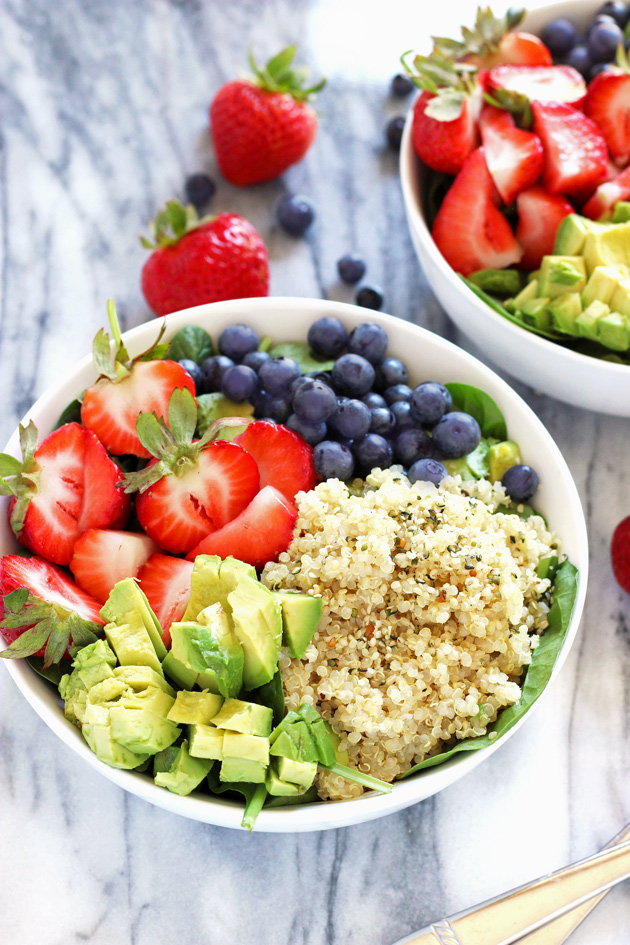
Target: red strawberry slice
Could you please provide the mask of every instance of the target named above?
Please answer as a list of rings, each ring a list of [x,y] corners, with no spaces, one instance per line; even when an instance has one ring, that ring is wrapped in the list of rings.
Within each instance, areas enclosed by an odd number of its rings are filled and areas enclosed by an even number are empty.
[[[136,361],[127,376],[115,382],[104,376],[85,391],[81,411],[81,422],[95,433],[110,453],[117,455],[131,454],[146,458],[150,455],[140,442],[136,432],[136,420],[140,412],[153,412],[160,417],[166,416],[170,398],[174,390],[187,388],[194,397],[195,391],[194,382],[186,370],[178,363],[166,360]]]
[[[303,439],[283,426],[264,421],[258,421],[248,425],[245,431],[237,436],[234,442],[247,451],[256,461],[260,475],[260,488],[270,485],[280,490],[291,502],[299,491],[307,491],[315,487],[317,480],[313,462],[313,450]]]
[[[251,455],[235,443],[218,440],[205,446],[198,454],[195,462],[179,468],[177,472],[164,476],[137,496],[136,509],[140,524],[161,549],[176,553],[188,552],[211,532],[221,528],[244,510],[259,490],[260,477],[256,462]],[[158,461],[154,459],[147,465],[147,471],[156,465]]]
[[[163,631],[162,638],[166,646],[171,647],[170,627],[173,622],[181,620],[185,611],[190,595],[193,562],[161,554],[153,554],[140,570],[138,577],[141,587],[158,619]]]
[[[580,111],[560,102],[533,102],[534,130],[540,137],[544,151],[543,179],[548,191],[553,194],[577,194],[594,189],[608,177],[608,153],[606,143],[596,124]]]
[[[630,517],[626,517],[617,526],[613,534],[611,544],[611,562],[614,575],[621,588],[628,593],[630,593]]]
[[[543,169],[543,149],[539,137],[531,132],[517,128],[513,117],[509,112],[493,107],[484,107],[480,120],[480,127],[487,167],[504,203],[508,205],[512,204],[518,194],[535,183]]]
[[[502,38],[496,51],[481,58],[479,64],[485,68],[490,69],[501,64],[507,64],[537,66],[552,66],[552,60],[551,53],[541,40],[532,34],[524,32],[508,32]]]
[[[14,496],[9,505],[9,518],[13,531],[24,546],[54,563],[64,565],[70,562],[76,539],[88,528],[105,528],[126,523],[131,501],[117,484],[121,477],[120,469],[113,461],[95,435],[77,423],[69,423],[54,431],[35,448],[37,432],[32,423],[22,434],[24,460],[13,481]]]
[[[582,104],[586,95],[586,84],[582,76],[573,68],[569,66],[500,65],[490,70],[486,82],[487,88],[492,96],[503,91],[525,96],[531,102],[546,102],[565,103],[577,108]]]
[[[13,645],[1,653],[3,657],[35,655],[44,657],[47,665],[69,655],[67,648],[69,644],[84,645],[93,641],[104,621],[100,615],[101,604],[79,588],[57,567],[38,557],[27,558],[17,555],[9,555],[0,559],[0,589],[4,602],[1,631],[6,642]],[[27,601],[19,607],[9,595],[21,589],[29,592]],[[26,631],[31,632],[21,640]]]
[[[461,168],[467,158],[480,142],[476,122],[479,111],[478,99],[468,98],[464,99],[461,112],[455,119],[447,121],[438,119],[426,114],[427,105],[435,98],[434,94],[424,90],[415,103],[413,115],[412,138],[414,149],[423,162],[434,170],[449,174],[456,174]]]
[[[583,111],[597,124],[606,141],[612,159],[621,166],[625,166],[630,159],[630,75],[619,70],[604,71],[596,76],[589,85]]]
[[[269,561],[277,560],[279,554],[287,549],[293,537],[293,527],[297,517],[297,509],[280,491],[272,486],[265,486],[255,497],[246,509],[238,517],[221,529],[205,537],[187,556],[190,561],[200,554],[214,554],[224,558],[231,556],[250,564],[260,569]]]
[[[630,199],[630,168],[626,168],[613,179],[600,185],[582,209],[582,213],[591,219],[598,220],[609,216],[617,202]]]
[[[506,219],[498,208],[499,196],[486,165],[483,146],[471,154],[446,195],[434,222],[432,234],[436,244],[448,263],[457,271],[465,275],[484,268],[504,268],[520,261],[522,252]]]
[[[516,231],[516,238],[524,253],[519,265],[524,269],[533,270],[539,267],[543,256],[552,254],[557,230],[564,217],[574,212],[572,205],[560,195],[550,195],[543,186],[537,185],[522,192],[517,198],[518,223]]]
[[[116,530],[89,529],[80,536],[75,545],[70,568],[79,587],[103,604],[107,601],[110,592],[116,583],[128,577],[136,577],[140,569],[152,554],[158,550],[156,545],[147,535]]]

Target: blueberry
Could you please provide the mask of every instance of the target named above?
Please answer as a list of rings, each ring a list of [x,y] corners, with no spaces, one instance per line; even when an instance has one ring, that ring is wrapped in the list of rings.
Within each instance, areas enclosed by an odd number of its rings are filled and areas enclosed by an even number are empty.
[[[326,358],[336,358],[344,351],[348,340],[348,334],[344,326],[338,319],[331,317],[322,317],[313,323],[309,329],[307,339],[310,348],[316,355]]]
[[[367,393],[373,385],[375,374],[372,364],[363,357],[355,354],[349,353],[338,358],[332,372],[332,380],[337,390],[341,393],[353,397],[361,397]]]
[[[401,401],[410,402],[412,397],[412,390],[408,385],[400,383],[386,388],[383,395],[388,405]]]
[[[400,151],[401,144],[405,123],[405,118],[402,116],[395,116],[388,121],[386,127],[386,137],[389,147],[396,152]]]
[[[269,352],[256,350],[248,352],[243,358],[241,363],[251,368],[255,371],[258,372],[263,363],[271,359],[270,358]]]
[[[582,44],[577,44],[571,51],[566,58],[566,64],[571,66],[577,70],[582,76],[586,78],[592,65],[592,61],[586,45]]]
[[[384,301],[384,296],[382,290],[377,287],[364,286],[356,293],[355,300],[356,304],[360,306],[375,310],[380,310]]]
[[[409,377],[408,371],[404,364],[398,359],[391,357],[383,359],[379,365],[377,371],[377,380],[379,387],[383,390],[388,387],[400,384],[407,384]]]
[[[185,184],[185,191],[186,201],[194,206],[198,210],[203,209],[207,203],[211,200],[216,191],[216,185],[213,179],[204,173],[194,173],[187,178]]]
[[[589,32],[587,38],[587,46],[592,62],[609,62],[614,59],[618,45],[623,42],[623,32],[614,21],[602,20],[594,25]]]
[[[599,10],[599,15],[606,15],[610,17],[616,22],[619,27],[623,29],[626,25],[630,17],[630,9],[626,3],[619,0],[609,0]]]
[[[381,326],[375,323],[366,322],[356,326],[350,335],[348,343],[348,351],[353,354],[359,355],[374,365],[379,364],[382,360],[387,350],[388,340],[387,334]]]
[[[293,398],[293,410],[300,418],[311,423],[319,423],[328,420],[334,413],[337,408],[337,399],[332,389],[320,381],[308,379],[295,390]]]
[[[238,403],[248,401],[254,393],[258,384],[258,379],[255,371],[250,367],[240,364],[236,364],[226,369],[222,376],[221,383],[221,390],[226,397]]]
[[[315,219],[315,211],[312,203],[306,196],[286,194],[280,201],[277,207],[277,218],[280,225],[287,233],[297,236],[302,236]]]
[[[202,383],[204,392],[216,392],[221,390],[221,378],[226,369],[233,366],[234,362],[230,358],[223,355],[214,355],[202,361],[201,368],[203,380]]]
[[[476,420],[468,414],[456,410],[445,414],[433,429],[433,441],[436,453],[442,457],[451,458],[457,458],[467,455],[477,447],[481,438],[481,430]]]
[[[259,339],[257,335],[251,327],[243,324],[235,324],[229,326],[220,333],[218,340],[218,346],[220,353],[230,358],[235,362],[239,362],[248,354],[256,351],[259,343]]]
[[[603,72],[611,71],[613,67],[611,63],[597,63],[593,65],[589,71],[588,77],[590,81],[598,75]]]
[[[443,464],[433,459],[427,458],[419,460],[412,465],[408,472],[408,477],[411,483],[418,481],[426,481],[431,482],[437,485],[445,478],[449,475]]]
[[[389,436],[393,431],[396,423],[395,418],[391,410],[386,407],[375,407],[370,410],[371,416],[369,432],[375,433],[385,437]]]
[[[394,417],[396,426],[394,428],[398,431],[414,425],[413,419],[411,415],[411,404],[407,401],[395,401],[389,408]]]
[[[380,394],[370,390],[363,398],[363,402],[371,409],[384,407],[388,407],[385,399]]]
[[[300,387],[310,379],[305,375],[301,375],[293,380],[289,388],[289,394],[292,400]]]
[[[371,413],[369,409],[362,401],[355,399],[345,399],[339,403],[334,414],[331,418],[330,423],[338,433],[345,437],[356,439],[363,437],[369,431],[371,420]]]
[[[575,45],[576,39],[575,29],[571,21],[565,18],[559,18],[552,21],[545,26],[541,34],[542,40],[554,57],[562,57],[569,53]]]
[[[352,454],[348,448],[340,443],[329,440],[324,440],[315,446],[313,453],[313,461],[316,472],[324,479],[336,478],[344,481],[350,479],[354,472],[355,463]]]
[[[358,254],[352,253],[348,253],[340,258],[337,262],[337,268],[340,279],[347,284],[355,284],[365,275],[366,267],[364,260]]]
[[[417,423],[428,426],[436,424],[442,417],[446,413],[452,409],[452,396],[445,386],[436,382],[426,382],[417,386],[411,396],[411,416]]]
[[[267,407],[267,415],[276,422],[281,424],[285,424],[292,412],[290,399],[285,395],[272,396]]]
[[[288,418],[285,425],[291,430],[299,435],[307,442],[313,446],[324,440],[327,434],[327,427],[325,422],[311,423],[294,413],[292,413]]]
[[[190,359],[181,359],[178,363],[184,368],[194,381],[196,390],[201,392],[203,385],[203,374],[200,366],[194,361]]]
[[[361,439],[355,442],[353,449],[354,455],[362,471],[366,473],[375,468],[385,469],[392,465],[393,457],[393,453],[391,445],[385,438],[377,434],[369,433]]]
[[[307,379],[319,381],[332,389],[332,377],[331,372],[310,372],[306,375],[303,376]]]
[[[288,391],[293,381],[301,375],[301,371],[299,366],[296,361],[291,358],[285,357],[271,358],[262,364],[258,373],[262,387],[274,396],[281,394]]]
[[[404,98],[411,94],[415,87],[409,76],[399,73],[394,76],[391,82],[390,89],[392,96],[399,98]]]
[[[394,442],[394,451],[397,458],[403,465],[409,467],[417,461],[421,459],[431,457],[433,450],[432,440],[428,433],[419,428],[408,428],[398,433]]]
[[[519,464],[511,467],[506,471],[501,480],[507,494],[514,501],[519,503],[527,501],[533,496],[537,489],[539,484],[539,478],[534,469],[527,465],[523,464]]]
[[[263,389],[258,388],[250,398],[250,402],[254,407],[254,414],[257,419],[269,419],[269,411],[270,405],[273,399],[272,395],[268,393]]]

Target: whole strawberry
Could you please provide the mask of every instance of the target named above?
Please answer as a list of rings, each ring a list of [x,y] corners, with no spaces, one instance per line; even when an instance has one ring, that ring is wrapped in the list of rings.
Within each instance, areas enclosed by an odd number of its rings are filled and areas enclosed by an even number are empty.
[[[230,183],[239,186],[247,186],[266,182],[276,178],[292,165],[302,159],[313,141],[317,128],[317,118],[307,99],[325,85],[325,79],[310,88],[304,88],[308,73],[303,69],[291,69],[297,48],[291,45],[275,56],[261,69],[250,54],[249,60],[254,76],[249,80],[238,80],[227,83],[219,90],[210,107],[210,127],[220,171]]]
[[[178,201],[168,201],[165,211],[158,214],[152,226],[153,242],[142,238],[143,246],[154,250],[142,269],[142,288],[146,301],[158,316],[206,303],[230,299],[267,296],[269,284],[268,255],[263,239],[249,222],[236,214],[225,213],[200,219],[192,206],[183,207]]]

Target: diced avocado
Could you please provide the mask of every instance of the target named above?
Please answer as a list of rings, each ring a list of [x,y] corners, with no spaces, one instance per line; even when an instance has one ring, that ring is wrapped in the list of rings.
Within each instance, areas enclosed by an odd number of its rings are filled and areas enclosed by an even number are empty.
[[[214,762],[212,759],[193,758],[188,751],[188,743],[185,739],[181,745],[174,762],[168,772],[156,772],[155,777],[155,783],[159,786],[165,787],[179,795],[188,795],[200,784],[207,775]]]
[[[195,685],[198,675],[195,671],[186,666],[176,658],[171,650],[169,650],[162,664],[163,671],[179,686],[184,689],[190,690]]]
[[[199,436],[203,435],[208,426],[215,420],[233,416],[246,417],[253,417],[254,411],[253,405],[246,401],[241,403],[232,401],[220,392],[215,392],[201,395],[197,398],[197,430]]]
[[[553,251],[554,255],[570,255],[574,256],[582,254],[587,234],[601,229],[602,225],[597,222],[575,214],[570,214],[564,218],[557,229]]]
[[[150,666],[158,675],[162,673],[161,663],[145,624],[137,611],[128,611],[127,616],[129,623],[110,623],[105,625],[104,630],[108,641],[114,650],[121,665],[139,665]]]
[[[335,745],[339,740],[314,708],[305,702],[300,707],[298,712],[306,721],[317,752],[317,758],[311,758],[305,755],[301,760],[308,761],[315,761],[328,766],[334,763],[336,759]]]
[[[219,728],[252,735],[265,736],[271,735],[272,721],[272,709],[266,706],[240,700],[233,698],[228,698],[212,720],[213,725]]]
[[[305,720],[299,720],[289,725],[274,738],[270,750],[271,755],[278,756],[283,756],[296,761],[315,762],[319,761],[319,753],[311,731]]]
[[[622,351],[628,350],[630,346],[630,331],[628,325],[628,317],[617,312],[612,312],[597,320],[597,337],[601,344],[613,350]]]
[[[224,731],[222,750],[224,759],[231,758],[238,758],[256,762],[265,765],[269,765],[269,738],[230,731]]]
[[[64,674],[61,679],[59,685],[59,690],[61,697],[64,701],[64,713],[66,718],[74,724],[80,727],[83,721],[87,700],[87,689],[76,670],[69,674]]]
[[[289,649],[290,655],[294,658],[302,659],[312,639],[322,615],[322,596],[315,596],[289,591],[278,591],[273,593],[281,608],[282,618],[282,630],[283,642]]]
[[[130,614],[135,613],[145,626],[159,660],[164,659],[167,651],[162,639],[162,630],[156,616],[135,579],[131,578],[126,578],[117,583],[110,593],[107,601],[101,609],[101,616],[108,623],[124,624],[131,623],[135,625],[136,621],[131,619]]]
[[[624,201],[619,201],[614,205],[612,220],[613,223],[621,223],[630,221],[630,202]]]
[[[221,765],[219,775],[220,781],[257,784],[264,783],[267,769],[266,765],[259,762],[240,758],[224,758]]]
[[[109,707],[110,720],[113,739],[131,751],[154,754],[171,745],[180,736],[180,729],[166,718],[175,699],[160,688],[152,686],[139,692],[134,692],[130,689],[114,704]]]
[[[597,266],[626,266],[630,265],[630,223],[601,225],[598,231],[587,234],[582,252],[586,266],[587,273],[590,275]]]
[[[304,788],[297,784],[281,780],[272,765],[267,770],[265,780],[265,785],[269,794],[273,796],[281,797],[292,796],[298,796],[304,792]]]
[[[629,275],[625,267],[615,266],[598,266],[591,273],[586,285],[581,294],[582,305],[585,309],[594,301],[599,301],[609,304],[620,282]]]
[[[583,308],[580,294],[576,293],[566,293],[551,300],[549,304],[549,309],[553,326],[557,330],[573,336],[577,334],[576,320],[581,313]]]
[[[606,315],[610,312],[609,306],[599,301],[595,300],[583,311],[576,321],[580,336],[588,338],[592,340],[597,340],[597,321]]]
[[[549,255],[542,258],[538,286],[539,297],[555,298],[568,292],[581,292],[586,283],[587,276],[584,258],[578,255]]]
[[[297,784],[306,789],[311,786],[317,773],[317,763],[311,763],[294,761],[282,756],[277,759],[277,769],[278,775],[281,780]]]
[[[349,753],[346,748],[343,750],[340,748],[341,740],[340,736],[334,731],[329,723],[325,721],[324,723],[328,731],[333,747],[335,759],[338,763],[347,766],[349,763]]]
[[[218,556],[210,555],[199,555],[195,560],[191,580],[191,596],[182,620],[186,621],[191,619],[196,620],[202,610],[213,604],[219,603],[225,612],[230,616],[231,610],[228,600],[228,595],[235,589],[242,577],[248,576],[256,581],[256,571],[252,566],[230,556],[223,560]]]
[[[235,632],[243,648],[244,659],[243,682],[244,688],[248,690],[254,689],[271,680],[276,672],[280,647],[282,640],[282,620],[280,607],[271,591],[252,578],[245,576],[228,596],[228,602],[232,609],[232,618]]]
[[[175,691],[163,677],[148,666],[129,666],[117,666],[114,670],[114,676],[119,679],[135,691],[141,691],[153,686],[161,689],[173,698],[175,697]]]
[[[493,482],[500,481],[507,470],[513,466],[521,463],[518,444],[512,441],[507,440],[491,445],[488,451],[489,479]]]
[[[550,299],[547,297],[542,297],[526,302],[521,308],[522,317],[524,322],[542,330],[549,330],[551,327],[551,315],[548,307]]]
[[[630,315],[630,278],[624,278],[619,280],[617,285],[610,299],[600,299],[600,301],[606,301],[612,311],[618,312],[624,315]]]
[[[244,651],[220,604],[215,604],[208,607],[202,612],[204,623],[190,622],[174,622],[171,626],[172,653],[176,659],[195,672],[203,674],[203,684],[212,690],[216,690],[225,697],[235,696],[243,685],[244,661]]]
[[[76,653],[72,665],[87,689],[104,679],[112,676],[117,661],[114,653],[104,638],[82,648]]]
[[[167,716],[170,721],[179,724],[202,724],[207,725],[216,715],[223,704],[223,698],[219,695],[206,691],[199,692],[181,691],[176,694],[176,699]]]
[[[88,745],[101,761],[115,768],[132,769],[143,763],[150,757],[150,753],[134,753],[123,746],[113,739],[108,707],[101,705],[94,705],[88,704],[86,710],[82,726],[82,733]]]
[[[488,459],[489,443],[487,439],[482,438],[475,450],[464,456],[457,459],[444,460],[444,464],[450,476],[460,475],[463,480],[478,479],[487,477],[488,473]]]
[[[87,702],[94,704],[102,704],[115,701],[124,695],[132,692],[125,682],[112,675],[112,676],[99,682],[89,688],[87,692]]]
[[[175,745],[172,745],[165,749],[164,749],[153,756],[153,771],[154,775],[160,772],[168,772],[173,765],[179,752],[179,746]]]
[[[511,308],[515,311],[520,310],[523,304],[534,299],[538,296],[538,279],[534,279],[527,284],[511,301]]]
[[[520,290],[521,284],[520,274],[518,271],[509,269],[483,269],[473,273],[468,277],[471,281],[484,291],[496,295],[512,296],[517,294]]]
[[[220,730],[211,725],[203,724],[192,724],[189,729],[189,734],[190,738],[189,747],[190,754],[195,757],[199,757],[216,760],[222,760],[223,756],[223,743],[224,733]]]

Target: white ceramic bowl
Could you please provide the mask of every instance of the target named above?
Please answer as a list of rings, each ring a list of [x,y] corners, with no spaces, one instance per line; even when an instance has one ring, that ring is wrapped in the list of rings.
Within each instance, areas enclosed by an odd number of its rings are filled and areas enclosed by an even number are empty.
[[[576,487],[560,451],[536,415],[505,382],[469,354],[428,331],[401,320],[343,303],[287,298],[262,298],[205,305],[166,317],[166,340],[183,326],[194,322],[206,328],[215,340],[222,329],[235,321],[249,323],[254,329],[279,341],[304,339],[312,322],[323,315],[338,316],[349,329],[367,319],[383,325],[390,337],[389,353],[406,361],[414,385],[428,379],[469,383],[482,389],[495,399],[505,416],[510,436],[518,442],[524,455],[536,468],[542,481],[535,502],[562,539],[563,548],[580,572],[579,590],[569,631],[553,673],[558,673],[576,634],[585,597],[588,563],[586,527]],[[112,768],[99,761],[88,747],[77,728],[65,719],[61,702],[52,688],[22,661],[2,661],[28,702],[61,740],[111,781],[160,807],[199,821],[230,827],[239,827],[243,808],[220,797],[193,796],[181,797],[155,785],[150,777]],[[461,754],[451,761],[396,784],[390,795],[369,794],[357,800],[311,804],[262,811],[255,830],[278,832],[319,830],[358,823],[390,813],[433,795],[473,769],[505,742],[505,737],[489,748]],[[23,420],[34,420],[41,438],[52,429],[63,408],[96,379],[91,355],[72,366],[60,368],[60,383],[42,395]],[[147,348],[157,335],[160,323],[157,319],[125,333],[124,340],[132,356]],[[8,525],[4,497],[0,509],[0,554],[11,553],[18,547]],[[14,432],[5,450],[19,456],[18,431]]]
[[[514,377],[542,392],[576,406],[619,416],[630,417],[630,366],[620,365],[577,353],[519,327],[501,316],[479,299],[459,278],[435,245],[425,219],[422,196],[423,186],[423,167],[413,148],[411,130],[413,113],[410,109],[402,139],[400,165],[401,180],[408,224],[416,253],[431,288],[450,317],[481,351]],[[565,16],[577,24],[585,24],[601,4],[598,0],[578,0],[547,5],[529,13],[522,27],[538,34],[546,23],[559,16]]]

